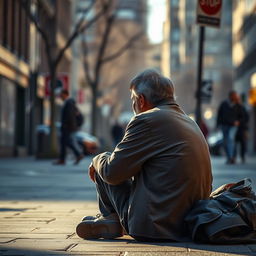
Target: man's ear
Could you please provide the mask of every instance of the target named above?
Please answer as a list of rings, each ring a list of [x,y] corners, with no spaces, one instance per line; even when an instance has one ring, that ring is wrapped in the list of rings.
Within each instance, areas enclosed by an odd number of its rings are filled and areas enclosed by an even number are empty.
[[[146,103],[146,99],[145,99],[144,95],[140,94],[139,97],[139,104],[140,108],[144,108]]]

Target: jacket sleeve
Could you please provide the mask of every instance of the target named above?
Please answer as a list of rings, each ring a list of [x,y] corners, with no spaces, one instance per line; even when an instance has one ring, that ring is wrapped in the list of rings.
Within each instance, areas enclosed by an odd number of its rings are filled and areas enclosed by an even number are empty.
[[[141,171],[145,162],[155,154],[153,148],[155,143],[156,143],[154,139],[152,139],[150,127],[146,119],[142,115],[138,115],[133,118],[129,123],[122,141],[119,143],[112,154],[106,152],[101,154],[97,156],[93,159],[93,165],[98,173],[104,181],[110,184],[114,185],[119,184],[128,179],[134,176]]]
[[[77,127],[76,120],[76,109],[75,102],[73,100],[69,100],[65,109],[64,118],[63,122],[66,128],[70,131],[75,131]]]

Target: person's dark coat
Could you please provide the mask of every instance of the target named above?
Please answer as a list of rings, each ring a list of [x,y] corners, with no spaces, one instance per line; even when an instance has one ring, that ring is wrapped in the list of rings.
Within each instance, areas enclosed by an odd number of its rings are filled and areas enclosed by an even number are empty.
[[[76,111],[77,111],[75,102],[72,98],[68,98],[64,103],[61,114],[61,130],[70,133],[75,131],[78,129],[76,119]]]
[[[120,124],[116,123],[115,123],[112,128],[111,131],[112,136],[115,144],[118,144],[121,140],[122,139],[124,134],[124,130],[122,126]]]
[[[237,140],[242,139],[244,136],[244,134],[248,129],[249,115],[246,109],[242,104],[238,104],[237,106],[238,110],[239,120],[239,124],[237,132],[236,137]]]
[[[110,184],[115,185],[119,184],[128,179],[132,179],[132,186],[129,201],[128,224],[130,235],[136,237],[146,237],[154,239],[163,239],[182,240],[184,235],[184,217],[196,200],[209,198],[211,190],[212,179],[210,157],[207,144],[199,128],[179,107],[173,100],[164,104],[156,107],[150,110],[135,116],[128,125],[124,137],[112,154],[104,153],[97,156],[93,159],[93,165],[98,173],[104,181]]]
[[[234,126],[236,121],[239,121],[239,110],[237,104],[231,104],[228,100],[224,100],[226,101],[222,102],[218,110],[217,121],[217,126],[223,125]]]

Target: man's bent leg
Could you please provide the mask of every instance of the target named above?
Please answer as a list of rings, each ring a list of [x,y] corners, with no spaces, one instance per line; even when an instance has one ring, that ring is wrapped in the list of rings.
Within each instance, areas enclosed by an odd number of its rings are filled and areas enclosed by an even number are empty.
[[[109,239],[119,237],[123,235],[123,228],[128,231],[127,219],[128,209],[128,204],[131,187],[131,181],[127,181],[119,185],[110,185],[106,183],[96,173],[96,186],[98,195],[99,203],[99,208],[101,212],[101,216],[97,218],[90,218],[86,219],[80,223],[77,227],[77,232],[78,236],[86,239],[105,238]]]
[[[125,230],[128,232],[128,222],[127,224],[128,216],[128,208],[129,198],[131,190],[131,180],[128,180],[118,185],[111,185],[106,183],[101,179],[99,175],[96,175],[96,187],[99,200],[99,209],[101,213],[105,216],[112,213],[117,213],[119,217],[121,223]]]

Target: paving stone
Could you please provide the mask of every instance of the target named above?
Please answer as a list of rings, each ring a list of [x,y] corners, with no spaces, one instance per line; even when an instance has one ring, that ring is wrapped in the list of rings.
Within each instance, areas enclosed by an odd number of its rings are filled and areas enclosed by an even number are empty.
[[[2,239],[0,236],[0,244],[3,244],[8,243],[14,240],[16,238],[5,237],[7,238],[2,237]]]
[[[253,253],[254,251],[256,256],[256,244],[251,244],[247,245]]]
[[[30,228],[32,227],[27,227],[25,226],[26,225],[22,226],[19,227],[15,226],[14,225],[12,229],[10,224],[9,226],[1,226],[0,230],[0,234],[3,233],[12,234],[14,233],[19,234],[24,233],[28,233],[32,231],[34,227]]]
[[[166,255],[171,256],[238,256],[247,255],[247,256],[250,254],[231,254],[227,253],[211,252],[125,252],[125,253],[121,255],[126,256],[168,256]]]
[[[36,233],[23,233],[19,234],[15,233],[10,234],[4,233],[0,233],[0,239],[13,239],[17,238],[24,239],[55,239],[59,240],[64,239],[68,239],[68,235],[66,233],[64,234],[48,233],[44,234]]]
[[[74,232],[75,230],[74,228],[70,228],[62,227],[63,228],[55,227],[38,227],[40,228],[36,228],[32,231],[33,233],[48,234],[52,233],[59,234],[70,234]]]
[[[13,216],[11,217],[4,217],[1,219],[0,220],[0,224],[4,223],[8,221],[12,222],[10,223],[15,223],[15,222],[19,223],[24,222],[48,222],[53,220],[57,220],[56,219],[55,217],[42,217],[38,218],[37,216],[37,218],[33,217],[27,217],[17,216]]]
[[[66,255],[70,255],[67,253],[60,252],[62,253],[56,252],[47,251],[31,250],[24,250],[18,249],[20,250],[9,250],[5,251],[1,254],[0,255],[5,256],[42,256],[59,255],[57,256]]]
[[[48,239],[44,239],[43,241],[35,239],[16,239],[14,242],[5,244],[3,246],[7,249],[12,249],[35,250],[43,250],[62,251],[66,251],[68,248],[73,246],[73,245],[70,241],[65,239],[66,240]]]
[[[182,247],[170,246],[162,245],[142,244],[131,244],[123,242],[124,243],[111,242],[107,242],[99,243],[101,242],[97,242],[94,244],[84,243],[80,243],[76,246],[70,249],[71,252],[87,252],[91,251],[96,252],[109,251],[130,252],[139,252],[137,251],[144,252],[148,251],[159,252],[163,251],[170,252],[186,252],[187,248]]]
[[[100,253],[96,252],[97,253],[90,252],[89,254],[85,253],[78,254],[78,253],[62,252],[43,251],[29,250],[7,250],[9,251],[2,252],[2,254],[0,250],[0,255],[7,256],[46,256],[64,256],[71,255],[76,256],[74,255],[81,256],[97,256],[95,255],[102,256],[104,255],[109,256],[120,256],[120,253],[118,252],[104,252]]]

